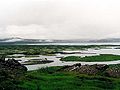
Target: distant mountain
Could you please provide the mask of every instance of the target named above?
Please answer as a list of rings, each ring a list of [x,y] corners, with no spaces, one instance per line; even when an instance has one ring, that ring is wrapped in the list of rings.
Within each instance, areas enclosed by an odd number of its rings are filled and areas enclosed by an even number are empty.
[[[102,39],[96,40],[98,39],[92,40],[84,39],[80,39],[66,40],[53,40],[49,39],[51,40],[47,39],[27,39],[15,37],[11,37],[13,38],[8,38],[0,39],[0,44],[30,44],[34,43],[32,44],[37,43],[108,43],[112,42],[110,43],[115,42],[120,42],[120,38],[112,38]]]
[[[24,44],[29,43],[27,44],[32,43],[45,43],[52,42],[52,40],[42,39],[26,39],[15,37],[11,37],[13,38],[8,38],[0,39],[0,44]]]
[[[120,38],[108,38],[106,39],[93,40],[88,41],[90,42],[99,43],[103,43],[116,42],[120,42]]]
[[[0,39],[0,42],[13,42],[22,41],[24,39],[18,38],[14,38],[16,37],[12,38],[14,37],[10,38],[8,38]]]
[[[78,39],[74,40],[76,39],[70,40],[52,40],[55,42],[68,43],[105,43],[116,42],[120,42],[120,38],[108,38],[106,39],[92,39],[94,40],[86,39]]]

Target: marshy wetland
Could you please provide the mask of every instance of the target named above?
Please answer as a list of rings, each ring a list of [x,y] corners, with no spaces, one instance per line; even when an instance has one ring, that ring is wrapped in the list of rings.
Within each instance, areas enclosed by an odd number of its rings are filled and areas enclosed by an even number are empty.
[[[6,61],[9,58],[13,58],[17,60],[21,63],[25,65],[28,69],[29,70],[35,70],[43,67],[58,66],[72,65],[77,63],[81,63],[82,65],[89,64],[87,65],[98,64],[119,64],[120,62],[120,51],[119,46],[111,46],[99,45],[81,46],[52,46],[46,45],[48,46],[13,46],[13,49],[12,46],[2,46],[5,47],[1,49],[2,53],[6,54]],[[5,50],[5,49],[9,50],[7,53]],[[11,52],[12,50],[12,54]]]
[[[13,77],[15,72],[9,75],[6,71],[4,73],[8,74],[7,78],[6,80],[1,82],[0,87],[1,88],[6,88],[6,90],[11,87],[11,90],[81,90],[111,90],[120,90],[120,46],[118,45],[93,45],[79,46],[75,46],[45,45],[47,46],[39,45],[35,46],[35,45],[11,45],[7,46],[0,46],[0,52],[1,56],[6,56],[5,61],[6,61],[13,58],[21,64],[26,66],[28,70],[28,71],[19,76],[19,72],[17,76],[19,77]],[[2,76],[1,75],[1,80],[5,78],[2,77],[4,76],[3,72],[0,72]],[[3,84],[7,84],[8,83],[10,84],[7,86]],[[12,79],[10,79],[12,74]],[[46,83],[47,85],[49,87],[46,87]]]

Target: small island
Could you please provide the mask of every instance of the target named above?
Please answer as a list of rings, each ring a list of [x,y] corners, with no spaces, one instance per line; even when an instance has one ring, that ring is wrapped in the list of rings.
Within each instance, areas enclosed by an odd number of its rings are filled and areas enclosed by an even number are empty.
[[[76,61],[89,62],[96,62],[109,61],[120,60],[120,55],[106,54],[99,54],[101,55],[91,56],[87,56],[83,57],[77,56],[70,56],[61,58],[61,61]]]

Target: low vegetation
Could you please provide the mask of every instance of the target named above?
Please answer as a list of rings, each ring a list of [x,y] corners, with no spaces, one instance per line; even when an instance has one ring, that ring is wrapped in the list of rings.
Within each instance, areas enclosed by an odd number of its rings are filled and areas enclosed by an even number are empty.
[[[120,79],[118,78],[113,78],[102,76],[97,75],[93,76],[89,75],[81,74],[73,72],[69,72],[59,71],[61,67],[52,67],[48,68],[44,68],[34,71],[27,72],[25,76],[21,79],[21,82],[18,86],[24,90],[120,90]]]
[[[35,59],[31,59],[33,60],[26,61],[23,63],[21,64],[26,65],[32,65],[41,64],[52,63],[54,61],[50,60],[43,60]]]
[[[70,45],[72,46],[66,45],[35,45],[37,46],[33,45],[0,45],[0,54],[12,55],[13,54],[18,54],[33,55],[41,55],[39,54],[44,55],[53,55],[57,52],[59,52],[65,50],[82,50],[90,48],[98,48],[96,49],[100,48],[104,48],[107,46],[105,45],[90,45],[82,46],[78,46]]]
[[[101,74],[101,70],[96,74],[92,75],[84,74],[76,71],[65,71],[64,72],[63,67],[56,67],[42,68],[38,70],[31,71],[27,71],[27,68],[20,64],[20,63],[13,59],[9,59],[7,62],[4,57],[3,59],[1,56],[0,65],[0,90],[120,90],[120,79],[119,77],[120,75],[116,73],[119,72],[120,72],[120,65],[109,65],[109,69],[108,67],[104,70],[108,72],[108,74],[104,73],[103,69]],[[34,55],[53,55],[57,52],[65,50],[81,50],[89,48],[101,48],[106,46],[98,46],[94,45],[86,46],[51,46],[53,45],[47,46],[34,46],[18,45],[10,46],[5,45],[7,46],[0,46],[0,54],[10,55],[15,54],[24,54],[29,56],[27,57],[34,57]],[[106,61],[110,60],[111,61],[120,59],[120,56],[116,55],[109,55],[103,54],[105,55],[95,56],[85,57],[83,58],[75,56],[66,57],[61,59],[62,60],[67,61],[71,60],[72,61]],[[90,67],[92,68],[94,68],[94,66]],[[111,75],[109,76],[107,75],[109,74]],[[88,67],[89,69],[89,66],[87,66]]]
[[[100,62],[105,61],[109,61],[120,60],[120,55],[104,54],[99,54],[101,55],[93,56],[87,56],[83,57],[77,56],[70,56],[62,58],[61,57],[61,61],[77,61],[90,62],[95,62],[102,61]]]
[[[93,75],[81,74],[78,72],[69,71],[65,71],[64,72],[63,67],[50,67],[46,68],[42,68],[38,70],[30,71],[27,72],[22,74],[16,73],[17,71],[12,73],[10,75],[8,70],[3,70],[5,71],[0,70],[0,90],[120,90],[120,78],[118,77],[115,78],[104,75],[104,73],[98,74]],[[120,68],[120,65],[111,65],[110,68]],[[14,74],[14,78],[13,76]]]

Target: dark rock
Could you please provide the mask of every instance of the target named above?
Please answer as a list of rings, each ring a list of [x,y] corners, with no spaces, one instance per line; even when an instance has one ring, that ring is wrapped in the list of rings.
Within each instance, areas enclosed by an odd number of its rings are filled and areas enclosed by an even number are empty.
[[[8,59],[6,62],[6,64],[9,68],[14,70],[15,69],[26,71],[27,71],[27,68],[23,65],[19,63],[19,62],[14,59]]]
[[[80,67],[81,65],[81,63],[78,63],[73,65],[76,66]]]
[[[98,72],[102,72],[105,71],[108,67],[108,65],[103,65],[105,64],[101,65],[103,64],[97,65],[98,64],[92,65],[86,65],[76,64],[68,67],[64,67],[63,70],[66,71],[73,71],[78,72],[82,74],[87,74],[94,75],[100,73]]]
[[[98,71],[94,65],[84,65],[82,66],[75,71],[79,71],[77,72],[84,74],[97,74],[98,72]]]
[[[14,59],[9,59],[5,61],[5,59],[3,56],[0,60],[0,71],[4,71],[10,75],[14,77],[19,76],[28,70],[27,69],[24,65],[23,65],[19,63],[19,62]]]
[[[105,73],[106,73],[107,76],[114,77],[120,77],[120,68],[108,68]]]
[[[63,71],[64,70],[65,72],[66,69],[72,67],[68,65],[64,66],[56,71]]]
[[[105,69],[109,68],[109,66],[105,64],[101,64],[99,65],[100,64],[96,65],[96,68],[99,70],[107,70]]]
[[[5,55],[2,55],[0,59],[0,63],[5,62]]]

